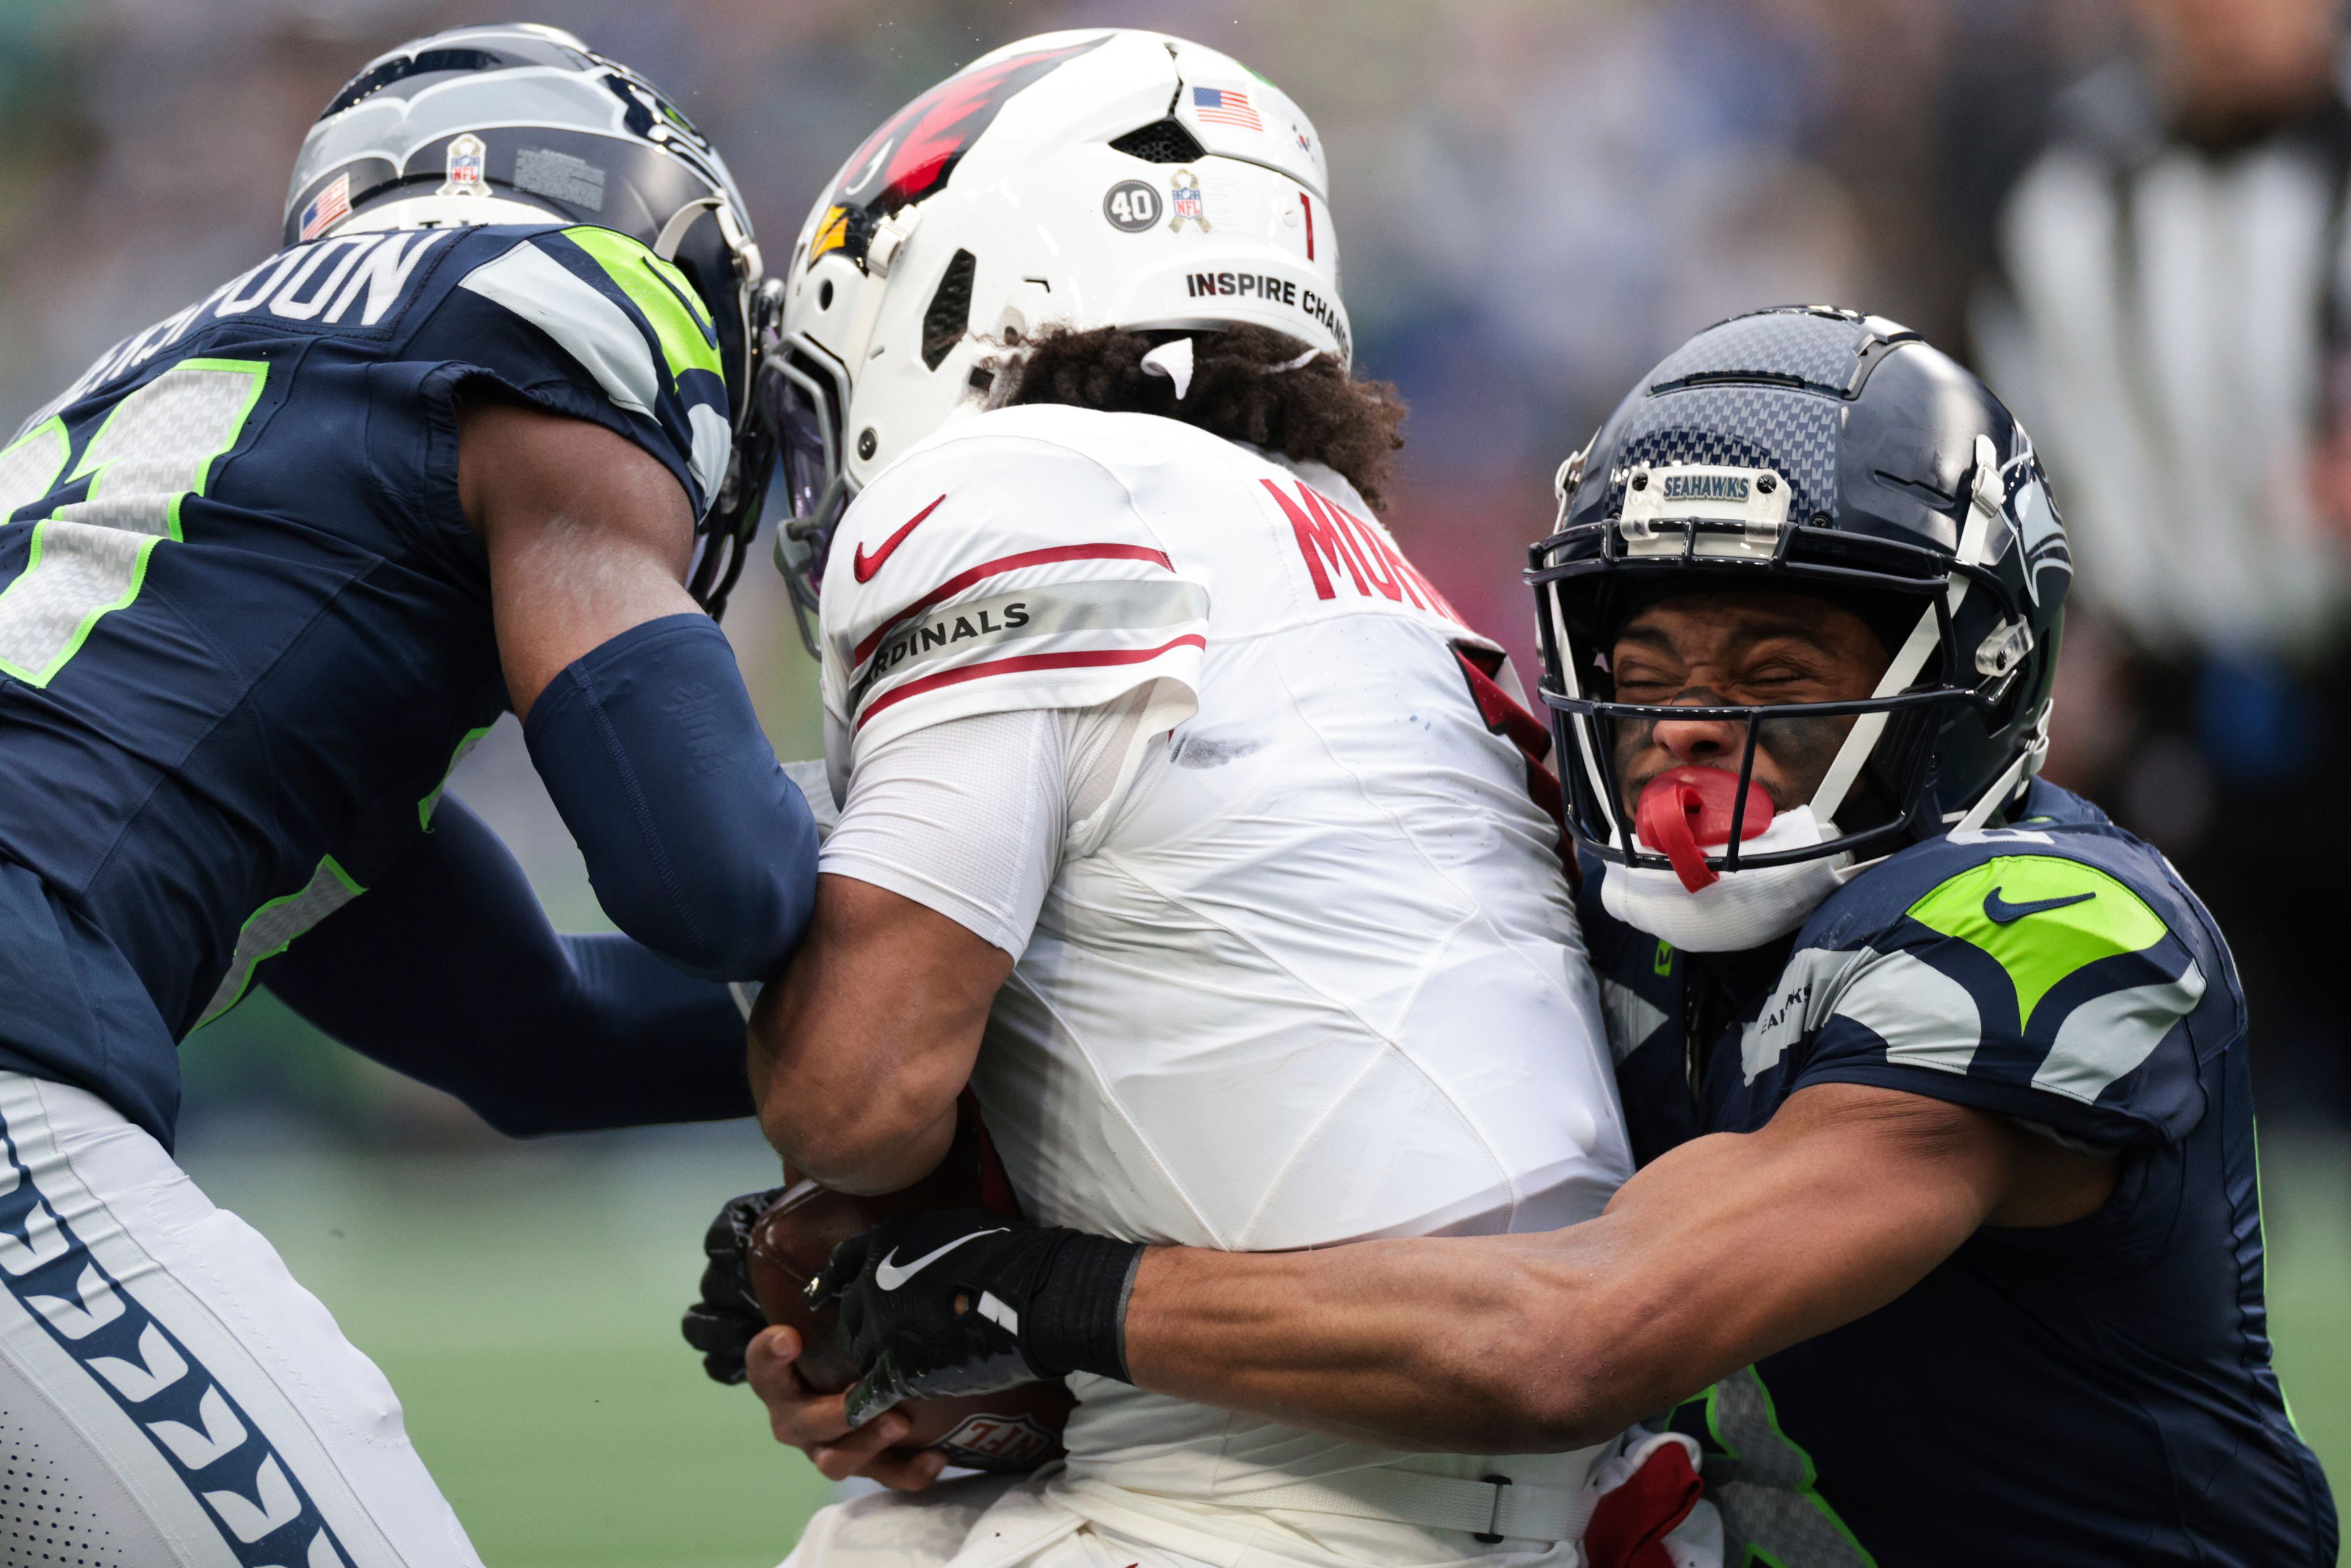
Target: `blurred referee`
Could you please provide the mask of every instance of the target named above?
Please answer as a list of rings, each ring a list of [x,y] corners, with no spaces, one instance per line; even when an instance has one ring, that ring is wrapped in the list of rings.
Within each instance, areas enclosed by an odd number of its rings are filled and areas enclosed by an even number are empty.
[[[2351,139],[2338,0],[2135,0],[2138,49],[2088,76],[2061,103],[2054,135],[2007,197],[1998,233],[2000,278],[1980,295],[1973,325],[1985,377],[2039,435],[2081,562],[2059,689],[2053,770],[2169,853],[2232,937],[2261,1046],[2264,1103],[2350,1113],[2334,942],[2346,853],[2344,768],[2351,758],[2351,261],[2345,240]]]

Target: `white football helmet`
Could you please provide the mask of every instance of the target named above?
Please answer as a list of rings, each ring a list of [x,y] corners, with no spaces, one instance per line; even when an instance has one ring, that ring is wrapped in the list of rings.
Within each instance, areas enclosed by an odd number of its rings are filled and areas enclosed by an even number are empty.
[[[1322,148],[1311,122],[1285,94],[1225,54],[1155,32],[1116,29],[1052,32],[998,47],[913,101],[866,139],[810,214],[784,275],[783,334],[763,362],[755,404],[780,447],[793,515],[778,531],[776,552],[808,640],[832,528],[850,497],[890,463],[952,417],[984,407],[991,378],[982,362],[1049,324],[1148,329],[1261,325],[1348,363],[1352,358]]]

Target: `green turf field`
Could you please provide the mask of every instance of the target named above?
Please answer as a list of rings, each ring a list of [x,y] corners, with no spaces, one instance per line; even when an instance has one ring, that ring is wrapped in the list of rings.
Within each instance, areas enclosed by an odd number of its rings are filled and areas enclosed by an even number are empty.
[[[2316,1449],[2338,1491],[2338,1506],[2351,1502],[2351,1145],[2272,1137],[2262,1143],[2267,1237],[2271,1246],[2270,1300],[2279,1372],[2294,1417],[2304,1437]],[[2351,1565],[2350,1549],[2337,1562]]]
[[[314,1152],[240,1150],[241,1137],[188,1150],[188,1166],[216,1199],[256,1223],[398,1388],[414,1440],[492,1568],[772,1568],[826,1487],[799,1455],[774,1445],[750,1394],[709,1384],[674,1327],[700,1270],[700,1231],[724,1197],[776,1179],[755,1130],[746,1125],[699,1134],[533,1145],[515,1154],[401,1155],[351,1158]]]

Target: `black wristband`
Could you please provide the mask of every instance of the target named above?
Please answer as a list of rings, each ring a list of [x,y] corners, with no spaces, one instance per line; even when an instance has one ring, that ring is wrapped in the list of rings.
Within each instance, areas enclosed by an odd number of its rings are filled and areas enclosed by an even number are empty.
[[[1021,1314],[1021,1353],[1035,1370],[1050,1377],[1082,1371],[1130,1382],[1124,1351],[1124,1319],[1134,1280],[1145,1246],[1073,1232],[1064,1235],[1047,1260]]]

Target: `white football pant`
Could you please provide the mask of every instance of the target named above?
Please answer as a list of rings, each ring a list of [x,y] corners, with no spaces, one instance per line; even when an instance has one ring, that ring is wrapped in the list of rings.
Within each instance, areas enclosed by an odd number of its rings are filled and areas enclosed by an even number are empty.
[[[871,1488],[817,1512],[782,1568],[1590,1568],[1581,1540],[1586,1521],[1609,1495],[1681,1452],[1694,1468],[1698,1446],[1686,1436],[1653,1434],[1636,1427],[1616,1442],[1555,1458],[1565,1476],[1583,1476],[1586,1502],[1569,1521],[1552,1515],[1578,1539],[1544,1541],[1406,1525],[1398,1520],[1270,1505],[1242,1507],[1199,1499],[1143,1494],[1097,1482],[1071,1484],[1057,1463],[1029,1478],[967,1476],[913,1495]],[[1701,1498],[1659,1542],[1663,1568],[1727,1568],[1721,1515]],[[1658,1526],[1673,1499],[1653,1490],[1627,1493],[1632,1506],[1611,1521],[1618,1548],[1646,1508]],[[1297,1488],[1259,1498],[1306,1502]],[[1495,1521],[1510,1529],[1506,1510]]]
[[[829,1506],[816,1513],[782,1568],[1583,1568],[1579,1542],[1511,1540],[1488,1543],[1467,1532],[1405,1527],[1392,1522],[1286,1510],[1234,1508],[1192,1499],[1128,1497],[1142,1507],[1103,1508],[1055,1484],[1055,1466],[1029,1478],[979,1476],[945,1482],[920,1493],[873,1492]]]
[[[91,1568],[480,1568],[479,1558],[410,1443],[392,1389],[253,1228],[211,1203],[154,1139],[88,1092],[0,1071],[0,1567],[87,1563]]]

